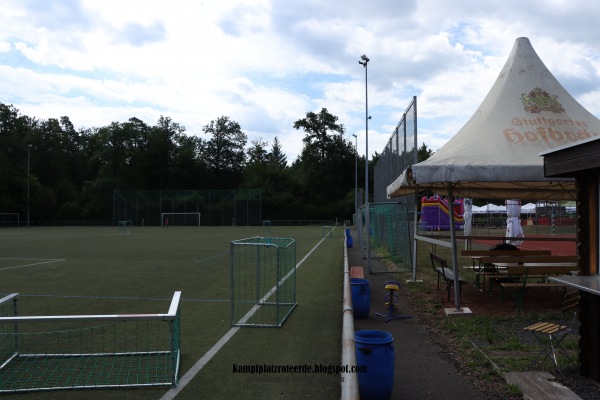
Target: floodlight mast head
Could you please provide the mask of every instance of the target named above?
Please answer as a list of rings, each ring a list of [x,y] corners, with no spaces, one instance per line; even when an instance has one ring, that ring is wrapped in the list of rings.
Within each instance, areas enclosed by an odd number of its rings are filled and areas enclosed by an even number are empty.
[[[369,162],[368,149],[368,122],[370,118],[368,111],[368,70],[367,65],[370,60],[364,53],[358,63],[364,67],[365,73],[365,138],[366,136],[365,145],[365,217],[367,236],[367,242],[366,246],[367,254],[367,270],[371,273],[370,258],[370,234],[369,199],[368,200],[369,190],[369,179],[368,166]]]

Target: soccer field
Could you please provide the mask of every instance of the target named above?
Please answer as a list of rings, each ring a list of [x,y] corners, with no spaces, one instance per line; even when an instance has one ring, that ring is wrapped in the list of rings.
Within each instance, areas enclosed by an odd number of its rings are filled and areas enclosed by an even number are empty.
[[[282,372],[258,375],[248,373],[247,366],[263,365],[288,366],[339,365],[340,357],[343,242],[341,227],[334,231],[333,237],[323,238],[322,227],[272,227],[268,234],[260,227],[133,227],[132,234],[119,234],[116,227],[13,228],[0,230],[0,296],[19,292],[18,315],[70,315],[166,313],[174,292],[181,291],[181,378],[192,368],[198,369],[198,361],[227,334],[232,336],[192,378],[180,384],[175,392],[169,388],[85,390],[76,390],[23,394],[17,398],[72,399],[160,399],[166,394],[177,399],[221,399],[286,397],[339,398],[339,375],[326,373]],[[296,298],[298,305],[281,328],[240,328],[232,332],[230,321],[230,262],[229,245],[231,241],[256,236],[295,239],[296,263],[302,262],[297,271]]]

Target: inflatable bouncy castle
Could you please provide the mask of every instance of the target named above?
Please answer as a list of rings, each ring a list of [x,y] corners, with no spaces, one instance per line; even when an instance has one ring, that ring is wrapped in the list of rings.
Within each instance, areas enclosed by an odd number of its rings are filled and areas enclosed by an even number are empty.
[[[442,199],[438,194],[431,197],[423,196],[421,202],[421,217],[419,225],[420,229],[427,230],[450,230],[450,208],[447,199]],[[452,211],[454,213],[455,229],[462,230],[464,226],[464,208],[463,199],[455,199]]]

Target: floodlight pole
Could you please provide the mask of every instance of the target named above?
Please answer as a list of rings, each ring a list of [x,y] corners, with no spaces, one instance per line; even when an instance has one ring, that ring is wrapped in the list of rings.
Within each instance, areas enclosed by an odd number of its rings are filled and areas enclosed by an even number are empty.
[[[357,182],[357,173],[358,169],[357,160],[357,156],[358,152],[357,147],[357,137],[356,133],[351,135],[355,138],[355,185],[354,206],[354,220],[353,222],[356,227],[356,220],[358,217],[358,208],[357,210],[358,205],[358,201]]]
[[[369,273],[371,273],[370,258],[370,233],[369,198],[369,175],[368,173],[369,169],[368,165],[369,161],[368,150],[368,122],[370,118],[368,114],[368,66],[369,58],[363,54],[358,62],[364,67],[365,71],[365,132],[366,136],[365,161],[365,213],[366,229],[367,241],[366,245],[367,259],[367,269]]]
[[[31,145],[28,145],[27,150],[27,156],[28,154],[27,163],[27,225],[29,228],[30,222],[30,153]]]

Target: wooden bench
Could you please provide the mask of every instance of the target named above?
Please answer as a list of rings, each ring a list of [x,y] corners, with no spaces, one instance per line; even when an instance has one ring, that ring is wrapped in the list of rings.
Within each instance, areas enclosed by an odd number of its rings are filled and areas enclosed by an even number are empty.
[[[362,266],[352,266],[350,269],[350,277],[353,278],[359,278],[364,279],[364,270]]]
[[[508,256],[500,255],[502,256],[483,257],[480,259],[480,263],[488,265],[504,263],[511,264],[538,263],[552,264],[571,263],[577,263],[580,257],[576,256],[545,255],[531,256]]]
[[[481,260],[493,257],[513,257],[536,256],[551,255],[551,250],[461,250],[461,256],[470,258],[472,262],[472,266],[469,267],[465,266],[465,268],[472,268],[475,274],[475,284],[480,290],[485,291],[487,275],[496,275],[498,271],[494,266]],[[483,276],[483,285],[479,284]]]
[[[489,266],[493,266],[496,270],[492,280],[490,280],[490,290],[493,281],[500,283],[504,282],[511,283],[507,277],[506,268],[509,266],[515,267],[521,265],[527,265],[536,264],[536,267],[540,267],[545,266],[549,268],[562,265],[569,269],[568,273],[572,270],[578,270],[577,264],[579,256],[536,255],[538,256],[506,256],[487,257],[481,257],[481,263]],[[539,271],[538,276],[529,275],[530,278],[541,278],[548,274],[542,270],[536,269]],[[501,273],[500,267],[506,273]],[[506,287],[512,285],[504,285]]]
[[[549,276],[564,275],[568,275],[576,268],[571,265],[559,265],[555,263],[534,263],[536,266],[526,265],[507,266],[506,281],[499,282],[502,289],[502,295],[504,298],[504,289],[509,288],[514,289],[515,297],[515,304],[520,311],[523,306],[523,296],[525,291],[530,288],[537,288],[541,287],[566,289],[565,285],[558,283],[549,282],[546,280]]]
[[[451,289],[454,285],[455,281],[455,276],[453,270],[448,268],[446,259],[430,251],[430,256],[432,264],[432,268],[437,275],[437,288],[439,291],[440,282],[440,278],[444,279],[447,289],[448,296],[448,300],[450,300],[450,295]],[[462,290],[462,285],[467,282],[459,277],[459,296]]]
[[[461,250],[461,256],[466,257],[481,257],[504,256],[518,256],[541,255],[551,255],[551,250],[540,250]]]
[[[482,261],[483,258],[496,257],[510,257],[514,256],[518,257],[533,256],[540,256],[551,255],[551,250],[463,250],[461,252],[461,256],[470,258],[472,261],[474,269],[481,268],[485,265]],[[474,265],[476,261],[479,261],[478,265]]]

